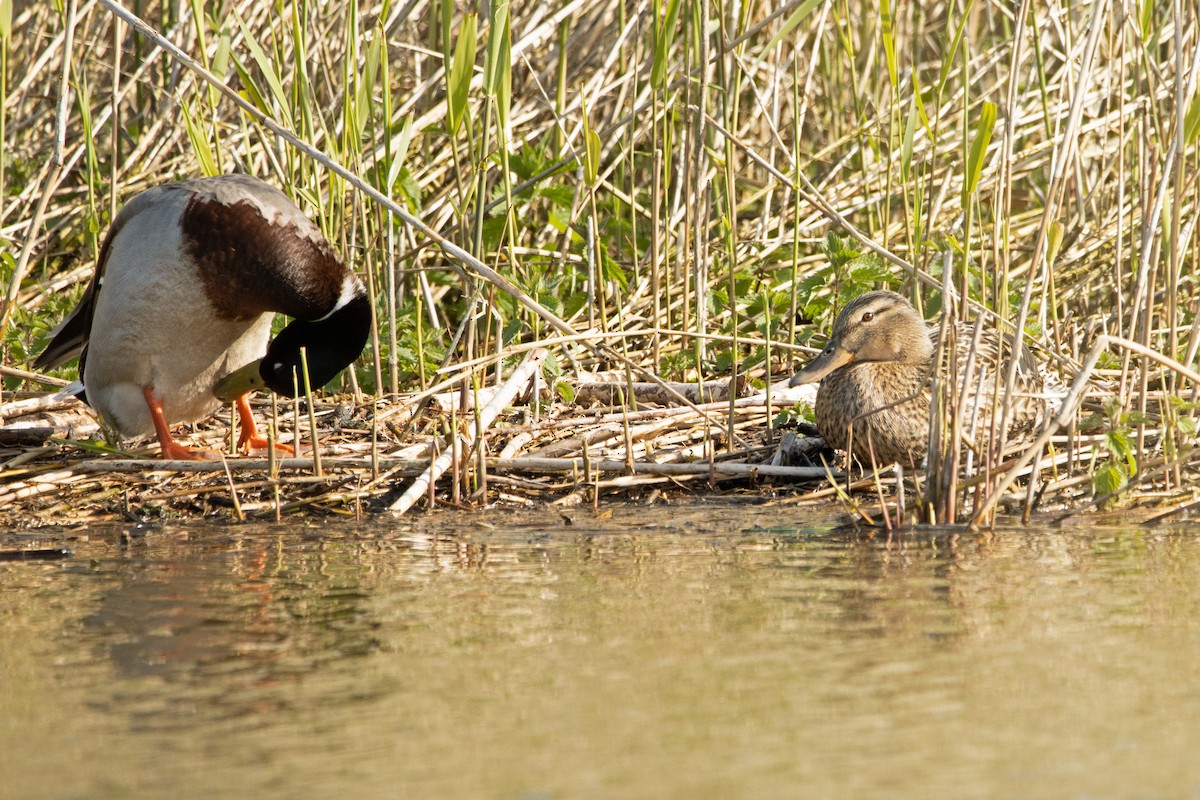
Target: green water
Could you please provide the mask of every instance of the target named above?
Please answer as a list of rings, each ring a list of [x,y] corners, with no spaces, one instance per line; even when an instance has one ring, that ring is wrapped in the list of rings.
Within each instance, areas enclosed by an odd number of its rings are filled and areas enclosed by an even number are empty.
[[[890,538],[840,530],[794,509],[719,504],[616,509],[607,520],[579,510],[530,516],[503,511],[324,525],[112,527],[56,535],[3,534],[5,548],[69,546],[75,555],[60,563],[0,563],[0,798],[583,798],[1200,797],[1200,529],[1013,529],[978,535],[911,533]]]

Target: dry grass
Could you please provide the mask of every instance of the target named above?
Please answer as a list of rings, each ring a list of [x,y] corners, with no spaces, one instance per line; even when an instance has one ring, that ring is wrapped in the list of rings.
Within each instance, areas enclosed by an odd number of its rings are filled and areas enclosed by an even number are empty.
[[[16,3],[10,28],[1,23],[0,274],[9,293],[2,314],[5,413],[47,387],[19,376],[47,330],[73,301],[115,208],[136,190],[167,178],[234,170],[253,172],[286,188],[369,278],[379,322],[368,353],[343,385],[361,430],[341,433],[358,465],[326,467],[339,478],[297,484],[242,468],[214,484],[187,472],[164,478],[64,446],[8,445],[0,454],[0,490],[10,517],[50,520],[73,513],[199,511],[259,491],[272,514],[312,505],[345,513],[388,505],[405,467],[404,447],[432,448],[471,413],[420,408],[407,428],[388,429],[428,394],[473,384],[501,385],[523,353],[547,349],[544,401],[516,412],[520,422],[478,437],[436,489],[442,500],[557,499],[596,485],[595,463],[624,464],[615,486],[644,479],[634,466],[677,446],[702,463],[772,461],[778,403],[726,401],[638,422],[639,406],[576,409],[569,388],[611,370],[619,383],[731,379],[768,392],[792,371],[800,347],[827,325],[837,302],[889,275],[927,307],[1025,333],[1049,368],[1078,383],[1082,414],[1068,408],[1054,449],[1030,448],[1021,475],[1036,474],[1029,502],[1189,504],[1195,468],[1194,373],[1200,335],[1195,319],[1196,75],[1200,49],[1194,3],[1027,3],[905,4],[885,19],[876,5],[843,2],[622,4],[587,2],[501,6],[512,18],[474,22],[452,4],[227,3],[139,7],[144,22],[175,55],[121,18],[117,2]],[[998,456],[952,490],[955,507],[983,524],[1019,474]],[[495,454],[532,457],[558,434],[562,424],[580,441],[561,455],[588,462],[567,480],[481,467]],[[821,245],[831,230],[879,258],[832,267]],[[640,444],[638,425],[671,427],[673,439]],[[588,431],[620,429],[591,445]],[[69,490],[56,508],[45,495]]]

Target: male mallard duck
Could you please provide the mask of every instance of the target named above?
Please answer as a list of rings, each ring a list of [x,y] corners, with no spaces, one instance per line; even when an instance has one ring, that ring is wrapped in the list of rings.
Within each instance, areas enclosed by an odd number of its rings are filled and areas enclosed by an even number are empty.
[[[211,455],[174,443],[169,423],[198,420],[216,411],[222,402],[236,400],[242,431],[238,446],[244,449],[266,445],[256,430],[245,393],[260,385],[291,398],[302,387],[301,348],[305,350],[310,386],[317,389],[361,354],[371,326],[371,309],[362,283],[342,262],[316,226],[279,190],[249,175],[228,175],[164,184],[137,194],[115,217],[102,247],[94,276],[79,304],[52,333],[52,340],[33,365],[50,368],[78,355],[81,395],[118,434],[133,437],[156,433],[164,458],[200,459]],[[276,311],[295,318],[268,346],[272,318]]]
[[[929,384],[933,373],[934,344],[930,329],[905,297],[890,291],[871,291],[852,300],[837,316],[826,348],[790,380],[791,386],[821,381],[815,405],[816,424],[829,446],[845,451],[852,448],[853,455],[863,464],[918,466],[928,450],[930,410]],[[972,339],[971,326],[959,325],[957,329],[959,359],[954,372],[964,391],[964,430],[976,430],[982,438],[988,435],[996,368],[1002,364],[1001,383],[1008,365],[999,361],[1000,343],[995,333],[985,333],[973,359],[966,359]],[[1046,401],[1041,396],[1044,381],[1029,350],[1023,346],[1018,357],[1018,389],[1009,418],[1010,437],[1030,431],[1047,411]],[[972,374],[963,380],[969,361],[973,362]]]

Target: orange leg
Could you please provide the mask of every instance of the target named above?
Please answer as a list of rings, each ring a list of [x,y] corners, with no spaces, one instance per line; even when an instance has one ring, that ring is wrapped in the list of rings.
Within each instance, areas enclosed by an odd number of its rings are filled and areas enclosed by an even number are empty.
[[[164,414],[161,401],[156,397],[152,386],[145,386],[143,392],[161,448],[161,458],[169,460],[203,460],[220,457],[216,454],[206,451],[195,450],[179,444],[174,441],[169,430]]]
[[[246,394],[238,397],[235,403],[239,418],[240,432],[237,445],[240,451],[247,453],[254,449],[260,449],[268,447],[270,443],[268,439],[257,432],[257,428]],[[289,454],[293,454],[293,449],[289,446],[284,444],[275,444],[276,450]]]

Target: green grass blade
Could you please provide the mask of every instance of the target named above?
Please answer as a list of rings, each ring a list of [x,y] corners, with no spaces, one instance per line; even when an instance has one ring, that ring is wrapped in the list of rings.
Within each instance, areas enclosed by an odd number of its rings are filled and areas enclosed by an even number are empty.
[[[890,0],[879,0],[881,30],[890,84],[893,90],[897,89],[898,83],[895,41],[890,4]]]
[[[1188,146],[1193,145],[1199,132],[1200,134],[1200,94],[1195,95],[1189,104],[1184,123],[1184,129],[1185,141]]]
[[[270,58],[259,44],[253,34],[235,9],[234,15],[237,20],[247,46],[254,61],[266,81],[273,97],[278,104],[282,120],[277,120],[289,125],[292,118],[290,104],[279,77]]]
[[[585,180],[589,186],[595,186],[598,178],[601,147],[601,141],[597,132],[589,128],[586,133],[585,174]]]
[[[235,70],[238,75],[242,92],[246,99],[264,114],[273,117],[273,112],[250,72],[236,54],[231,54]]]
[[[811,12],[822,4],[825,0],[807,0],[798,7],[788,18],[781,27],[769,41],[763,51],[768,52],[774,49],[778,42],[791,33]]]
[[[511,95],[511,34],[508,2],[502,1],[494,5],[489,33],[488,48],[485,71],[485,85],[487,94],[496,100],[496,110],[501,129],[507,132],[508,126]]]
[[[982,171],[987,149],[990,143],[994,130],[997,114],[997,108],[995,103],[985,101],[982,105],[980,117],[975,128],[975,133],[969,151],[967,165],[967,180],[964,189],[967,196],[975,193]]]
[[[462,21],[458,38],[455,43],[448,74],[447,100],[448,106],[448,130],[451,135],[457,134],[465,117],[468,103],[470,83],[473,76],[477,50],[477,32],[478,18],[474,13],[465,15]]]
[[[660,89],[664,84],[667,66],[667,57],[680,12],[681,0],[669,0],[665,15],[660,19],[655,21],[652,31],[653,41],[652,40],[653,60],[650,82],[651,88]]]
[[[399,135],[396,141],[395,149],[391,156],[387,180],[387,187],[394,186],[405,161],[410,144],[412,133],[412,115],[406,115],[399,125]]]
[[[919,114],[917,105],[915,101],[910,107],[903,133],[901,152],[901,180],[907,182],[911,173],[911,168],[914,134]]]
[[[191,104],[185,100],[182,100],[180,107],[186,132],[195,154],[200,163],[204,176],[215,176],[219,172],[216,161],[215,155],[212,150],[208,139],[201,130],[192,113]]]
[[[970,13],[974,0],[967,0],[955,32],[951,45],[944,55],[938,84],[937,95],[940,99],[944,91],[946,83],[952,67],[955,62],[957,53],[963,37],[966,24],[970,17]]]
[[[366,62],[361,72],[361,79],[358,84],[356,95],[356,122],[359,133],[365,130],[373,105],[373,98],[378,79],[381,57],[381,46],[384,40],[382,36],[377,35],[373,37],[367,52]]]
[[[934,140],[933,132],[929,117],[922,96],[922,86],[916,69],[912,69],[913,96],[914,106],[919,115],[922,124],[930,141]]]

